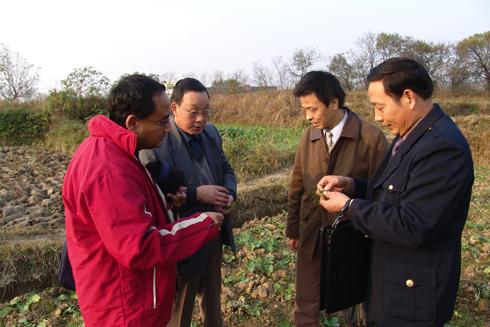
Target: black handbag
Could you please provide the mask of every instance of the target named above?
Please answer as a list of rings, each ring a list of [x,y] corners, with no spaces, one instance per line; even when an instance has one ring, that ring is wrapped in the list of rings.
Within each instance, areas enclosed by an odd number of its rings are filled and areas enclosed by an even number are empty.
[[[369,265],[371,249],[371,240],[354,228],[350,221],[341,221],[343,215],[339,214],[333,224],[327,227],[321,229],[321,301],[321,309],[326,311],[326,313],[332,313],[349,308],[366,300],[369,275]]]
[[[61,285],[66,289],[75,291],[75,283],[72,270],[71,264],[69,260],[68,253],[67,245],[65,240],[62,251],[60,254],[59,266],[58,271],[58,280]]]

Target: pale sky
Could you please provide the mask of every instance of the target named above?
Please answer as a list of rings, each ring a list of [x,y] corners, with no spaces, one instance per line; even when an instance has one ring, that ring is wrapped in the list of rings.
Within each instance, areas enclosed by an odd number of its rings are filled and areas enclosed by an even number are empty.
[[[295,49],[302,47],[314,47],[323,57],[317,68],[324,68],[330,56],[354,48],[356,40],[367,32],[379,33],[383,32],[394,33],[434,42],[457,41],[473,34],[490,31],[490,0],[414,0],[410,1],[354,0],[320,1],[258,0],[236,1],[231,0],[123,1],[86,0],[80,1],[0,0],[0,42],[19,53],[29,62],[39,67],[40,80],[39,89],[44,92],[55,87],[75,68],[93,66],[114,81],[125,73],[139,72],[161,74],[172,70],[180,76],[190,72],[200,74],[220,70],[227,73],[241,69],[251,75],[252,62],[257,61],[270,66],[270,58],[281,55],[288,61]]]

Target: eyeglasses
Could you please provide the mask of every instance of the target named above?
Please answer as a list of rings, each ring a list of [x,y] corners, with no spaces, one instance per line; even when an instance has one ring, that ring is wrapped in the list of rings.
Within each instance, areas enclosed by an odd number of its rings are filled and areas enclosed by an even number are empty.
[[[161,128],[164,128],[168,126],[170,119],[169,121],[169,117],[166,118],[158,121],[154,121],[146,117],[143,119],[145,119],[153,123]]]
[[[209,109],[202,111],[190,110],[183,108],[182,109],[186,111],[191,119],[196,119],[198,115],[202,115],[205,119],[209,118],[212,114],[212,110],[210,109]]]

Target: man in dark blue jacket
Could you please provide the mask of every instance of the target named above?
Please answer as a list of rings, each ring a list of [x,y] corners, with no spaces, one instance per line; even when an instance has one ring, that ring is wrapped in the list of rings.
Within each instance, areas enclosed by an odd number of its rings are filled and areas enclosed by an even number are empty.
[[[438,105],[432,102],[433,83],[422,65],[410,59],[402,58],[392,58],[375,67],[368,76],[369,85],[368,94],[370,102],[374,105],[375,119],[396,136],[389,152],[377,171],[369,181],[362,181],[340,176],[326,176],[318,184],[319,189],[323,189],[328,200],[321,200],[321,205],[330,212],[341,212],[355,227],[373,240],[368,305],[368,321],[372,324],[385,327],[408,326],[440,327],[451,319],[459,283],[461,254],[461,236],[468,212],[474,175],[472,158],[467,141],[450,117],[444,113]]]

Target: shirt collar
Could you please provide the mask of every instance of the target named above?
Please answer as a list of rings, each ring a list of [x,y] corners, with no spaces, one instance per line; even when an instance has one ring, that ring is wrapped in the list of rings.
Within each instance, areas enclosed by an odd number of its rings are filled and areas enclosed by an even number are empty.
[[[410,128],[404,136],[402,137],[403,141],[405,141],[410,133],[414,130],[419,123],[425,118],[430,111],[428,112],[417,120]]]
[[[334,144],[337,142],[341,135],[343,129],[348,117],[348,113],[345,109],[341,109],[344,111],[344,115],[342,119],[335,127],[330,130],[333,136],[332,140]],[[325,132],[329,129],[324,129],[323,132],[325,135]]]

